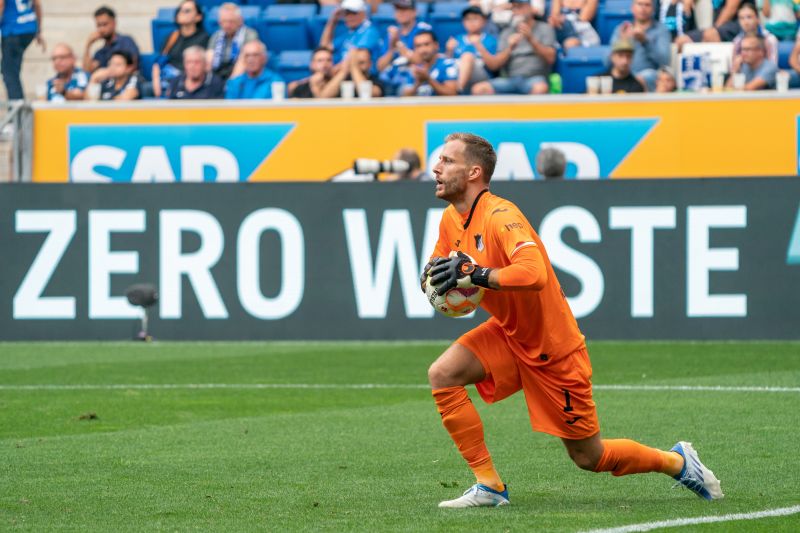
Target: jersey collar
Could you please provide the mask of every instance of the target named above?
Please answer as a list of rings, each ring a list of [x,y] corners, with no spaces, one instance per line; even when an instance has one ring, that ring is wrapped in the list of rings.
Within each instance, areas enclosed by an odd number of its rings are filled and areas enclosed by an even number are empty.
[[[484,189],[477,195],[473,203],[468,216],[463,226],[464,230],[468,228],[470,224],[475,210],[477,206],[479,201],[484,194],[489,192],[489,189]]]

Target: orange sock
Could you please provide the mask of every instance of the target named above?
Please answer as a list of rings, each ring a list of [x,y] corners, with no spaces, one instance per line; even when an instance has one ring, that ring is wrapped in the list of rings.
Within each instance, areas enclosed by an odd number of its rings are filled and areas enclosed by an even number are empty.
[[[474,473],[478,482],[499,491],[503,490],[504,486],[501,479],[495,469],[491,457],[485,444],[483,426],[479,416],[464,387],[448,387],[432,391],[436,404],[444,425],[462,456]]]
[[[671,475],[677,475],[682,470],[683,460],[679,454],[672,452],[668,452],[648,447],[629,439],[602,439],[604,450],[600,460],[595,468],[596,472],[610,471],[614,476],[621,476],[631,474],[651,472],[659,472]]]

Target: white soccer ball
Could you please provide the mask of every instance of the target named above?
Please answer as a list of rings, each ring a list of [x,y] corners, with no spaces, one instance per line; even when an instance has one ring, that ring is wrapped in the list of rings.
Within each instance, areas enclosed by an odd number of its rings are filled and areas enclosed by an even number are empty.
[[[431,277],[429,275],[426,281],[426,296],[429,302],[435,310],[444,315],[450,317],[460,317],[468,315],[477,309],[484,295],[485,289],[482,287],[461,288],[457,287],[451,289],[444,294],[440,294],[430,281]]]

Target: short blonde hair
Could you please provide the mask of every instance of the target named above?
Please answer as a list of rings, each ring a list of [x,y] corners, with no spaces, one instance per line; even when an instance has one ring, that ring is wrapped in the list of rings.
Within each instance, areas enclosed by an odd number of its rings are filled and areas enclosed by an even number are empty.
[[[497,155],[491,144],[485,139],[479,136],[469,133],[456,132],[458,133],[452,133],[446,137],[445,142],[460,141],[464,143],[465,147],[465,158],[468,163],[475,164],[481,167],[485,183],[489,183],[495,169],[497,159]]]

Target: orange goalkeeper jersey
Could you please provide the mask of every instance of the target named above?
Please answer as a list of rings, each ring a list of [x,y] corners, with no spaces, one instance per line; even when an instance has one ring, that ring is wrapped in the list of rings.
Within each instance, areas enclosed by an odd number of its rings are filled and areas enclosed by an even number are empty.
[[[540,238],[526,218],[513,203],[497,196],[486,190],[479,197],[469,213],[462,215],[451,204],[445,211],[440,222],[439,235],[433,256],[447,257],[451,251],[461,251],[469,255],[480,266],[496,268],[506,267],[520,261],[520,256],[525,255],[526,268],[535,268],[541,276],[546,271],[546,280],[540,290],[487,290],[481,304],[508,336],[521,345],[521,351],[527,354],[531,364],[539,364],[539,355],[546,354],[551,357],[567,355],[584,346],[584,338],[570,309]]]

